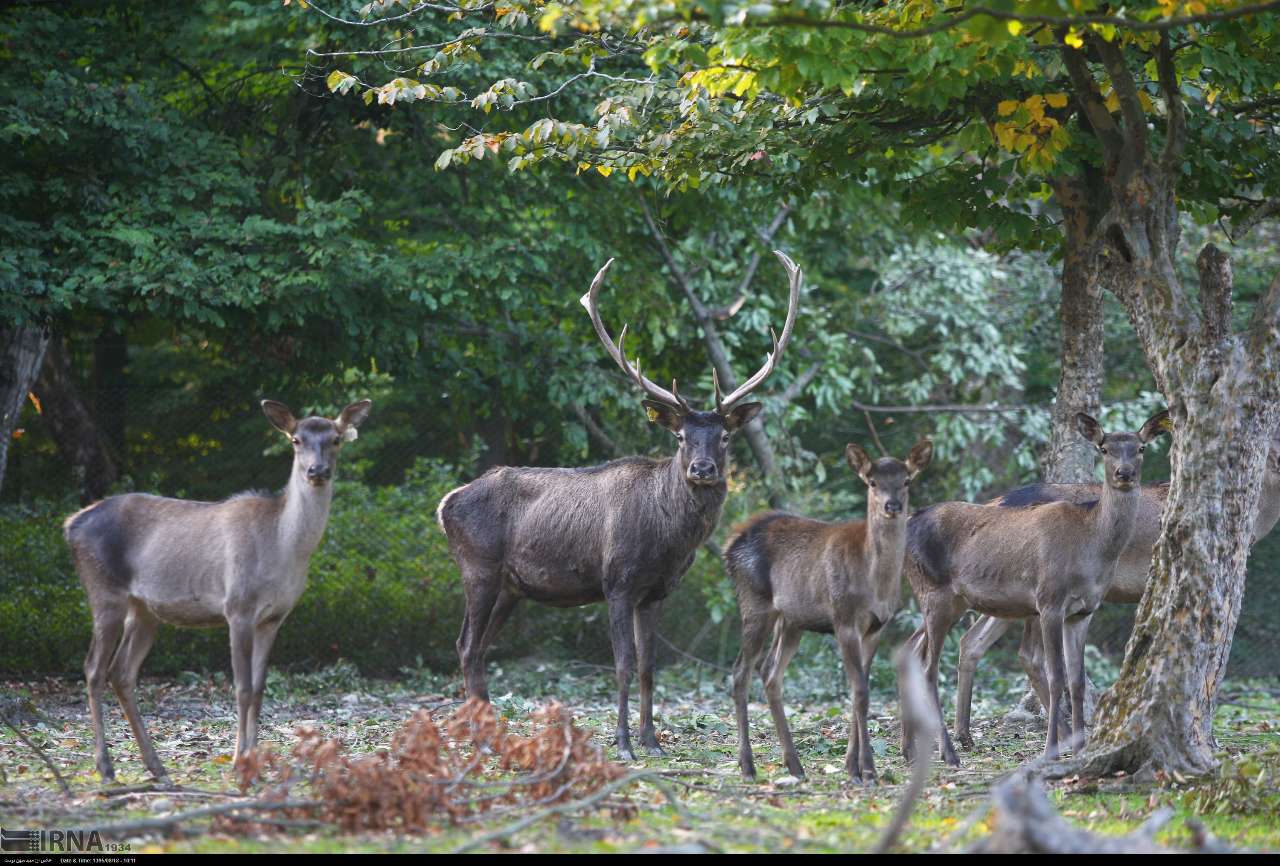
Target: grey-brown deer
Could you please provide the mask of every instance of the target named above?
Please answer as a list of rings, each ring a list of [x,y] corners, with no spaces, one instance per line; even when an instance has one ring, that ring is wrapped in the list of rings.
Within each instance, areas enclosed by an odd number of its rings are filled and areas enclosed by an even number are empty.
[[[804,775],[784,712],[783,685],[784,674],[804,631],[835,633],[851,694],[851,717],[845,767],[852,780],[874,782],[877,777],[867,727],[870,667],[883,630],[900,606],[910,483],[932,460],[932,443],[926,439],[914,445],[905,461],[889,458],[874,460],[856,443],[846,446],[846,461],[867,486],[867,520],[831,523],[780,512],[757,515],[740,527],[728,542],[724,558],[738,598],[742,622],[742,645],[733,672],[733,695],[738,730],[740,771],[749,779],[756,775],[751,745],[747,703],[752,673],[759,669],[788,772],[801,779]],[[760,656],[770,635],[775,639],[763,666]]]
[[[315,416],[297,420],[284,404],[267,400],[261,404],[268,419],[293,445],[293,463],[289,480],[282,494],[242,493],[220,502],[199,502],[134,493],[108,497],[70,516],[63,528],[93,615],[93,633],[85,667],[98,773],[105,781],[115,777],[105,738],[102,693],[109,682],[123,707],[147,770],[160,781],[168,778],[140,715],[135,696],[137,677],[162,622],[184,627],[229,626],[233,674],[237,705],[236,758],[255,746],[268,658],[276,633],[304,591],[309,560],[326,527],[332,496],[331,480],[342,444],[353,439],[372,406],[367,399],[349,405],[334,419]]]
[[[678,444],[673,457],[658,460],[634,456],[583,469],[498,467],[443,497],[436,513],[462,577],[467,607],[457,645],[468,696],[488,700],[483,654],[516,604],[522,598],[553,606],[570,607],[606,602],[618,687],[617,749],[623,760],[633,760],[628,717],[629,687],[638,659],[641,708],[641,744],[652,754],[662,754],[653,720],[652,704],[656,625],[663,600],[673,591],[717,523],[727,493],[726,464],[731,436],[761,411],[761,404],[740,402],[770,375],[790,338],[797,314],[802,272],[786,255],[776,254],[788,273],[789,299],[786,322],[762,368],[725,397],[713,372],[715,409],[698,412],[679,394],[675,381],[669,391],[653,383],[624,355],[625,326],[615,343],[598,315],[597,298],[611,261],[598,272],[582,302],[607,353],[648,399],[642,401],[650,420],[670,430]]]
[[[1105,433],[1092,416],[1077,414],[1077,428],[1103,455],[1105,472],[1099,500],[1086,504],[1058,501],[1017,508],[996,508],[978,504],[954,502],[937,504],[914,515],[908,526],[908,553],[904,571],[924,614],[923,638],[917,640],[941,719],[941,704],[937,690],[938,664],[946,634],[968,609],[1006,620],[1039,616],[1047,664],[1049,723],[1045,754],[1054,757],[1059,751],[1058,717],[1064,685],[1070,693],[1075,744],[1084,743],[1084,643],[1091,618],[1111,585],[1119,563],[1137,527],[1141,496],[1140,476],[1145,445],[1169,428],[1167,411],[1150,418],[1137,433]],[[959,763],[944,722],[941,734],[943,757],[954,766]]]
[[[1168,491],[1168,482],[1142,485],[1135,532],[1118,562],[1113,583],[1104,596],[1105,602],[1133,604],[1141,600],[1150,570],[1152,551],[1160,533],[1161,518]],[[971,710],[974,677],[979,660],[1014,624],[1014,620],[980,616],[961,639],[957,676],[956,719],[956,740],[965,747],[972,747]],[[989,505],[997,507],[1024,507],[1054,501],[1068,501],[1083,504],[1098,501],[1101,495],[1101,484],[1053,484],[1041,483],[1024,486],[993,500]],[[1280,441],[1273,437],[1267,460],[1253,536],[1254,544],[1270,533],[1280,518]],[[1037,695],[1047,707],[1048,686],[1044,672],[1044,655],[1038,619],[1025,620],[1019,658]],[[923,626],[912,638],[923,638]]]

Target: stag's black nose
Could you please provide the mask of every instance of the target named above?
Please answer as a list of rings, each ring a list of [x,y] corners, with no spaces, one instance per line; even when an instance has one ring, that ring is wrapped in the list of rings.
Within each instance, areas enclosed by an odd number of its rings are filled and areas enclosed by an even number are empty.
[[[1126,483],[1130,483],[1134,480],[1135,474],[1134,469],[1127,467],[1120,467],[1115,470],[1115,476],[1118,481]]]
[[[313,482],[318,481],[326,481],[330,479],[331,475],[331,468],[327,466],[317,465],[313,465],[307,468],[306,475],[308,480]]]
[[[698,480],[713,480],[718,478],[718,469],[714,461],[707,458],[696,458],[689,464],[688,474],[691,479]]]
[[[885,502],[884,509],[887,515],[896,516],[902,512],[902,505],[901,501],[892,500]]]

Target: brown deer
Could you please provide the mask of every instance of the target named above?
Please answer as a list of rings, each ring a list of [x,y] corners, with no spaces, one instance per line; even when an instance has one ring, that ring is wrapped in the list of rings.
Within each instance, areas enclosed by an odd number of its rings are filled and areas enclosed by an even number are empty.
[[[747,708],[751,674],[757,669],[766,640],[773,633],[775,642],[761,671],[768,702],[789,773],[798,778],[804,777],[785,715],[782,696],[784,674],[804,631],[835,633],[851,692],[851,717],[845,767],[852,780],[874,782],[877,777],[867,727],[870,667],[884,628],[901,604],[901,574],[906,542],[906,519],[910,482],[931,462],[932,443],[926,439],[913,446],[905,462],[888,457],[873,461],[859,445],[848,444],[845,459],[867,486],[867,520],[830,523],[780,512],[756,515],[735,531],[725,550],[725,565],[736,589],[742,621],[742,647],[734,667],[733,688],[739,743],[739,765],[744,777],[755,778]]]
[[[1150,569],[1151,554],[1160,532],[1162,511],[1168,494],[1168,482],[1142,485],[1136,529],[1118,563],[1113,583],[1104,596],[1105,602],[1133,604],[1141,600]],[[981,615],[961,639],[957,676],[956,721],[956,738],[965,748],[973,745],[970,720],[974,677],[979,659],[1015,624],[1012,620]],[[1049,484],[1041,483],[1024,486],[993,500],[990,505],[1000,507],[1024,507],[1054,501],[1069,501],[1083,504],[1098,501],[1101,495],[1101,484]],[[1273,438],[1267,461],[1253,536],[1254,544],[1270,533],[1280,517],[1280,440]],[[1038,621],[1033,617],[1025,622],[1019,657],[1037,694],[1043,702],[1047,701],[1048,686],[1044,674],[1044,656]],[[913,638],[922,637],[923,627]]]
[[[937,504],[914,515],[908,526],[908,554],[904,569],[924,615],[923,639],[917,639],[941,719],[941,704],[937,690],[938,663],[946,634],[968,609],[1007,620],[1038,616],[1047,658],[1049,719],[1057,721],[1064,684],[1070,692],[1075,743],[1084,743],[1084,643],[1091,618],[1111,585],[1119,563],[1137,527],[1141,496],[1140,477],[1144,446],[1169,428],[1167,411],[1149,419],[1137,433],[1105,433],[1095,420],[1082,412],[1076,416],[1080,434],[1094,443],[1104,458],[1105,476],[1098,501],[1091,503],[1051,502],[1012,509],[957,502]],[[1059,748],[1058,724],[1050,722],[1045,755],[1056,756]],[[944,722],[940,739],[947,763],[959,764]]]
[[[488,700],[483,654],[517,602],[524,598],[561,608],[606,602],[618,685],[617,748],[623,760],[633,760],[628,720],[628,692],[638,656],[641,705],[641,743],[652,755],[662,755],[652,717],[655,630],[663,599],[673,591],[717,523],[727,492],[725,470],[731,436],[760,412],[761,404],[739,402],[770,375],[790,338],[798,310],[802,272],[786,255],[776,252],[789,276],[789,305],[781,339],[774,336],[773,347],[761,369],[725,398],[714,375],[715,410],[697,411],[679,395],[675,381],[670,392],[651,382],[624,354],[625,326],[615,344],[598,313],[597,298],[611,260],[597,274],[582,301],[609,356],[648,398],[642,401],[650,420],[668,429],[678,441],[675,456],[658,460],[634,456],[583,469],[498,467],[444,496],[436,513],[462,577],[467,607],[457,645],[468,696]]]
[[[355,438],[372,405],[367,399],[349,405],[334,419],[311,416],[298,421],[284,404],[268,400],[262,403],[263,412],[294,446],[292,472],[282,495],[242,493],[220,502],[199,502],[134,493],[108,497],[70,516],[64,524],[65,535],[93,615],[93,635],[85,666],[98,772],[105,781],[115,777],[106,743],[102,707],[103,686],[110,682],[130,724],[145,766],[157,780],[168,780],[139,712],[134,693],[139,673],[161,622],[184,627],[229,626],[238,719],[235,752],[237,759],[255,745],[269,653],[278,629],[304,591],[309,560],[326,527],[332,496],[331,480],[342,444]]]

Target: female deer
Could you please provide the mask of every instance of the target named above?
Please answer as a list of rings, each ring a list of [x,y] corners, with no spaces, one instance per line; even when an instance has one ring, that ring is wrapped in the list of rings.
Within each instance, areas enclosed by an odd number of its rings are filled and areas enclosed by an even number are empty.
[[[742,621],[742,648],[734,667],[733,692],[739,736],[739,764],[744,777],[755,778],[747,711],[748,683],[770,633],[776,638],[761,673],[787,768],[794,777],[804,777],[785,716],[782,698],[783,677],[804,630],[836,634],[851,692],[852,712],[845,766],[852,780],[874,782],[877,775],[867,729],[870,666],[883,629],[898,609],[901,599],[901,574],[905,549],[909,483],[931,462],[932,442],[924,439],[914,446],[905,462],[888,457],[873,461],[861,447],[849,443],[845,454],[850,465],[868,487],[867,520],[830,523],[778,512],[754,516],[731,537],[725,553],[726,568],[736,587]]]
[[[347,406],[337,418],[309,417],[298,421],[284,404],[267,400],[261,404],[270,422],[291,440],[294,451],[292,474],[282,495],[242,493],[220,502],[197,502],[136,493],[106,498],[70,516],[63,527],[93,614],[93,635],[85,666],[98,772],[105,781],[115,777],[106,743],[101,698],[106,682],[113,687],[134,733],[146,768],[159,780],[168,779],[139,713],[134,694],[139,671],[161,622],[189,628],[229,625],[238,714],[236,758],[256,745],[259,712],[265,683],[267,659],[277,631],[304,590],[309,558],[321,539],[328,517],[332,493],[330,482],[342,443],[356,438],[356,428],[367,416],[372,403],[366,399]]]

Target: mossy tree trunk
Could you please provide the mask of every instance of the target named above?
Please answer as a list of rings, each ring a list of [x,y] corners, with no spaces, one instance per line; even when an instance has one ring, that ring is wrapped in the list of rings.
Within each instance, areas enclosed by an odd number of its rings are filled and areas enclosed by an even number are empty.
[[[24,404],[40,368],[49,340],[48,330],[33,324],[0,326],[0,490],[3,486],[9,447]]]
[[[1211,725],[1216,695],[1224,674],[1243,593],[1246,563],[1270,435],[1275,426],[1280,386],[1277,315],[1280,310],[1280,278],[1257,304],[1245,332],[1231,332],[1232,274],[1227,256],[1210,244],[1199,254],[1200,304],[1181,283],[1175,269],[1179,230],[1176,190],[1181,169],[1185,122],[1168,39],[1163,36],[1155,57],[1167,113],[1163,149],[1155,155],[1148,143],[1148,122],[1120,45],[1089,37],[1120,100],[1121,122],[1111,119],[1079,51],[1064,49],[1077,98],[1082,99],[1106,157],[1110,206],[1095,231],[1096,251],[1108,285],[1126,308],[1156,382],[1166,398],[1174,427],[1171,487],[1147,588],[1140,603],[1118,682],[1100,700],[1094,733],[1085,754],[1072,764],[1091,774],[1128,773],[1198,774],[1211,770],[1217,761]]]

